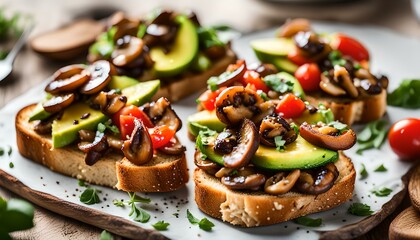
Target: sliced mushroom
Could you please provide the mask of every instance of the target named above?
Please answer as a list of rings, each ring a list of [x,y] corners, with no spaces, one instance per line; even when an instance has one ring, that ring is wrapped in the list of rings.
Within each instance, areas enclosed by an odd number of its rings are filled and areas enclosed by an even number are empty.
[[[221,180],[222,184],[231,189],[240,190],[257,190],[265,183],[266,179],[266,178],[263,174],[257,173],[248,168],[242,168],[237,171],[237,174],[222,177]]]
[[[333,83],[331,81],[328,77],[323,74],[321,74],[321,80],[319,85],[322,90],[327,93],[333,96],[338,96],[345,95],[346,93],[346,91],[340,87]]]
[[[51,134],[52,130],[52,126],[53,118],[49,118],[49,119],[40,121],[34,125],[34,131],[39,134]]]
[[[86,142],[93,142],[95,138],[95,132],[90,130],[83,130],[85,129],[78,131],[80,140]],[[123,143],[123,141],[111,135],[107,135],[107,137],[106,139],[109,146],[110,147],[116,150],[121,150]]]
[[[237,66],[237,68],[231,72],[227,72],[223,74],[218,77],[218,81],[216,83],[218,87],[230,86],[234,84],[233,83],[238,81],[242,79],[244,75],[247,70],[246,64],[245,60],[238,60],[235,65]]]
[[[111,80],[111,74],[113,70],[113,66],[107,61],[103,60],[100,60],[95,62],[91,65],[88,68],[91,74],[91,76],[90,80],[81,87],[80,92],[84,94],[88,94],[88,95],[97,93],[104,89],[108,84]]]
[[[214,145],[214,149],[217,153],[222,154],[227,154],[231,153],[238,143],[237,140],[237,135],[235,130],[231,129],[225,129],[223,132],[219,133],[215,141]]]
[[[204,170],[205,171],[210,174],[213,175],[221,168],[219,165],[212,161],[207,159],[208,158],[203,158],[204,155],[199,151],[196,151],[194,157],[194,162],[197,167]]]
[[[107,149],[109,148],[106,135],[105,134],[97,131],[94,139],[93,142],[82,142],[78,144],[78,149],[86,153],[85,158],[85,163],[90,166],[97,162]]]
[[[219,95],[216,100],[215,104],[216,110],[216,114],[220,121],[229,125],[234,125],[240,123],[244,118],[253,119],[254,117],[259,115],[263,111],[259,107],[264,101],[256,92],[250,89],[239,86],[235,86],[224,89]]]
[[[172,129],[176,131],[180,130],[182,126],[182,123],[180,119],[172,108],[171,104],[169,100],[163,97],[162,97],[157,100],[157,101],[143,106],[143,110],[149,117],[156,127],[157,126],[165,125]]]
[[[236,169],[232,168],[223,167],[221,168],[214,174],[216,176],[214,177],[220,178],[231,175],[235,170]]]
[[[325,166],[313,170],[307,171],[302,171],[296,183],[295,182],[295,187],[299,192],[309,194],[320,194],[325,192],[329,190],[333,186],[335,181],[338,177],[339,173],[336,167],[333,163],[330,163]]]
[[[112,56],[112,63],[118,67],[122,67],[126,65],[138,57],[142,52],[144,44],[143,40],[139,39],[139,38],[127,35],[117,40],[117,48],[113,51]]]
[[[248,165],[251,159],[254,155],[258,148],[260,140],[259,134],[254,123],[248,119],[244,119],[241,125],[241,127],[238,133],[238,143],[229,154],[223,155],[224,166],[232,168],[239,168]]]
[[[170,155],[178,155],[183,154],[186,150],[186,148],[181,144],[177,138],[172,138],[169,142],[169,143],[162,147],[157,149],[158,150],[163,153]]]
[[[354,84],[348,72],[345,67],[337,65],[335,65],[334,68],[334,80],[336,80],[346,91],[352,98],[357,98],[359,94],[357,89]]]
[[[135,126],[131,136],[129,140],[124,141],[123,145],[122,150],[126,158],[131,162],[136,165],[141,165],[146,163],[150,161],[153,157],[153,148],[152,141],[147,129],[142,122],[135,118],[134,122]]]
[[[58,112],[62,110],[71,104],[75,99],[75,94],[71,93],[67,93],[69,94],[61,95],[56,95],[51,98],[43,103],[42,105],[45,111],[49,112],[50,113],[54,113]]]
[[[314,125],[310,125],[305,122],[300,126],[300,135],[307,141],[316,146],[317,146],[337,151],[338,150],[345,150],[351,148],[356,142],[356,136],[355,132],[351,129],[347,130],[340,135],[337,135],[336,132],[326,132],[318,127]]]
[[[259,131],[261,138],[261,143],[265,145],[275,147],[275,137],[282,136],[282,139],[286,141],[285,145],[289,144],[295,141],[297,137],[297,135],[286,120],[276,114],[271,115],[267,116],[262,120]]]
[[[286,21],[286,23],[282,25],[277,34],[278,37],[284,37],[288,38],[292,37],[296,34],[301,31],[306,32],[311,30],[311,25],[309,20],[302,18],[297,18],[295,19]]]
[[[271,177],[265,182],[264,189],[265,192],[275,195],[282,194],[289,192],[295,184],[296,182],[299,178],[300,174],[300,171],[301,170],[297,169],[290,172],[280,172],[276,174]]]
[[[359,79],[360,79],[360,87],[367,93],[371,95],[381,94],[383,88],[382,83],[383,82],[379,80],[374,76],[366,69],[361,68],[355,72],[355,77]],[[383,83],[386,85],[385,90],[388,84],[387,79],[385,76]]]
[[[45,91],[52,94],[57,94],[62,93],[71,92],[75,90],[87,82],[90,78],[90,72],[86,70],[84,65],[78,64],[74,65],[71,65],[61,68],[53,74],[52,78],[53,80],[46,86]]]
[[[120,110],[124,107],[127,101],[127,97],[115,93],[111,91],[109,92],[101,92],[93,99],[93,103],[99,105],[99,107],[104,114],[109,116],[114,114]]]
[[[248,70],[252,70],[257,72],[262,77],[278,73],[278,71],[276,67],[272,64],[266,63],[255,63],[248,66]]]

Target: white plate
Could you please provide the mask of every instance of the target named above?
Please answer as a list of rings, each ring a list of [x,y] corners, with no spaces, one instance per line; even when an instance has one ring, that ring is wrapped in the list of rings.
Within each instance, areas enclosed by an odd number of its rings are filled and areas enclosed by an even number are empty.
[[[347,213],[350,202],[344,204],[334,209],[321,213],[311,215],[311,217],[324,219],[322,226],[315,228],[301,226],[292,222],[288,222],[266,227],[262,227],[247,229],[235,227],[207,216],[199,211],[194,202],[194,187],[192,179],[185,188],[174,193],[160,194],[148,194],[152,199],[152,203],[147,208],[152,216],[149,223],[138,225],[144,228],[152,229],[151,224],[163,219],[170,223],[169,230],[161,233],[172,239],[231,239],[235,238],[243,240],[250,239],[296,239],[306,237],[313,239],[317,237],[317,231],[334,230],[344,226],[361,221],[363,217],[353,216]],[[129,208],[118,208],[112,204],[112,199],[128,199],[127,193],[103,187],[97,187],[103,191],[100,195],[101,199],[106,198],[107,200],[91,206],[80,203],[79,198],[82,188],[78,186],[77,180],[53,172],[20,156],[15,143],[14,117],[19,109],[31,103],[39,101],[42,95],[43,86],[39,86],[12,101],[0,111],[0,146],[6,148],[11,145],[13,152],[10,158],[6,155],[0,158],[0,168],[18,179],[30,188],[53,195],[64,200],[128,219]],[[340,24],[322,23],[314,23],[315,30],[319,32],[330,32],[341,31],[357,38],[367,46],[371,53],[372,59],[372,68],[374,73],[382,72],[390,78],[390,90],[394,89],[403,78],[420,78],[420,69],[417,58],[420,54],[420,41],[402,36],[385,29],[369,27],[358,27]],[[357,171],[364,162],[370,177],[361,181],[358,172],[354,196],[351,202],[361,202],[370,205],[373,211],[377,211],[397,193],[402,188],[401,176],[405,174],[411,165],[398,160],[386,142],[381,149],[366,151],[362,157],[356,154],[357,145],[345,153],[352,158]],[[184,122],[184,126],[178,134],[182,142],[187,148],[187,156],[191,177],[194,167],[193,160],[194,144],[188,140],[185,125],[187,116],[195,112],[195,95],[174,105],[177,112]],[[245,58],[250,61],[257,60],[248,44],[250,40],[255,39],[274,36],[274,29],[268,31],[252,34],[235,41],[233,45],[241,57]],[[216,224],[212,232],[206,232],[190,224],[185,216],[187,208],[198,218],[207,217]],[[387,117],[391,123],[406,117],[415,117],[420,118],[420,112],[388,107]],[[379,186],[386,186],[394,190],[388,197],[377,197],[369,191]],[[383,163],[388,172],[373,172],[375,168]],[[9,168],[9,162],[14,162],[14,168]],[[174,217],[173,213],[179,213],[179,218]]]

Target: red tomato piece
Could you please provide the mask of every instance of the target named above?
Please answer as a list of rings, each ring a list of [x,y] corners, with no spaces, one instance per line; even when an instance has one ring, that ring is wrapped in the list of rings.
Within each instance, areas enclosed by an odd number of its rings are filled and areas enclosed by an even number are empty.
[[[154,125],[146,113],[144,113],[141,109],[134,105],[130,105],[123,108],[112,116],[113,123],[118,126],[120,125],[120,115],[123,115],[136,117],[136,118],[141,120],[146,127],[150,128],[154,126]]]
[[[126,115],[119,115],[119,120],[120,126],[119,126],[122,140],[125,140],[129,139],[135,127],[134,121],[136,118],[137,117]]]
[[[168,144],[175,135],[175,131],[165,125],[160,125],[162,126],[157,126],[153,128],[148,129],[152,140],[153,148],[156,149],[160,148]]]
[[[296,118],[300,116],[304,111],[306,107],[305,103],[299,98],[292,94],[286,94],[281,100],[277,106],[276,109],[276,113],[285,118]]]
[[[389,143],[393,151],[399,156],[401,160],[410,161],[416,160],[420,161],[420,119],[411,118],[407,118],[399,121],[393,124],[389,131],[388,136]]]
[[[201,104],[204,109],[211,111],[215,109],[215,101],[218,96],[226,87],[222,87],[213,92],[210,89],[201,94],[198,99],[199,103],[200,104]]]
[[[300,66],[306,63],[311,63],[312,61],[299,54],[297,50],[296,49],[294,50],[289,52],[288,54],[288,58],[291,62],[295,63],[295,64]]]
[[[331,45],[336,49],[340,51],[343,55],[347,55],[353,58],[354,60],[358,61],[369,60],[369,54],[368,50],[364,47],[364,45],[357,40],[349,36],[339,33],[341,34],[337,34]]]
[[[243,78],[243,82],[245,87],[248,84],[250,84],[254,86],[256,90],[261,90],[265,92],[267,92],[270,90],[268,86],[265,83],[260,76],[260,75],[258,72],[250,70],[247,70],[244,75]]]
[[[321,80],[321,73],[319,68],[317,64],[315,63],[306,63],[301,66],[296,70],[295,75],[296,79],[298,80],[302,87],[305,92],[307,92],[316,91],[320,89],[319,85]]]

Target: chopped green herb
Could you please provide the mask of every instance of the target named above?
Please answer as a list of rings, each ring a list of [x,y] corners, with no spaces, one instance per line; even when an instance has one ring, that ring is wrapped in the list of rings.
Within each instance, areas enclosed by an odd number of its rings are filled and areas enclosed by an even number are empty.
[[[338,121],[333,121],[329,123],[328,122],[328,126],[334,127],[336,129],[340,131],[340,135],[343,131],[348,130],[348,126],[347,125],[342,123]]]
[[[266,101],[270,100],[267,95],[266,93],[261,90],[257,90],[257,94],[265,101]]]
[[[353,64],[355,65],[353,66],[355,70],[358,70],[362,68],[360,64],[356,63],[357,64]]]
[[[349,213],[353,215],[360,216],[368,216],[372,215],[373,211],[371,210],[370,206],[365,204],[359,203],[355,203],[351,204],[348,210],[348,214]]]
[[[101,133],[104,133],[106,129],[106,128],[105,124],[101,123],[99,123],[97,127],[97,131]]]
[[[273,90],[280,93],[292,92],[294,87],[294,83],[275,74],[274,74],[264,77],[263,80],[267,86]]]
[[[207,82],[207,84],[209,88],[212,92],[216,91],[218,88],[217,84],[219,80],[219,77],[213,76],[209,78]]]
[[[358,147],[357,154],[362,154],[363,151],[366,150],[370,149],[375,148],[379,149],[383,143],[386,137],[387,133],[387,122],[383,120],[377,120],[379,121],[372,122],[367,125],[358,135],[358,139],[357,140],[359,148]]]
[[[125,206],[124,201],[125,200],[122,200],[114,199],[113,202],[114,205],[118,207],[124,207]]]
[[[318,106],[318,110],[321,114],[323,117],[325,123],[328,124],[334,121],[334,116],[331,110],[332,109],[327,109],[321,102]]]
[[[177,219],[179,217],[179,213],[175,213],[171,215],[175,216]]]
[[[217,33],[216,29],[215,29],[211,27],[199,27],[197,30],[199,41],[200,49],[207,49],[214,46],[225,46],[225,44],[219,37]]]
[[[282,136],[276,136],[274,139],[276,147],[276,150],[281,151],[281,152],[285,150],[285,145],[286,141],[282,139]]]
[[[12,147],[10,146],[9,145],[9,149],[7,153],[9,157],[11,156],[12,152]]]
[[[117,28],[115,27],[111,27],[107,32],[103,33],[99,36],[97,41],[92,45],[90,46],[89,51],[90,53],[99,55],[105,58],[107,58],[111,57],[111,55],[114,49],[114,36],[117,30]]]
[[[4,153],[5,153],[3,148],[1,146],[0,149],[0,157],[4,155]]]
[[[317,227],[321,226],[322,222],[322,220],[323,219],[319,218],[314,219],[309,217],[303,216],[298,218],[297,218],[293,220],[295,223],[305,226],[312,227]]]
[[[328,57],[334,67],[335,65],[344,66],[346,64],[346,60],[342,58],[342,55],[340,51],[336,50],[335,50],[331,52]]]
[[[374,193],[376,196],[381,197],[388,196],[392,191],[393,190],[385,187],[382,187],[382,188],[374,190],[371,192]]]
[[[191,224],[198,224],[198,226],[202,229],[206,231],[210,231],[215,225],[210,221],[206,218],[204,218],[200,220],[192,215],[190,211],[187,208],[187,218]]]
[[[213,29],[217,31],[230,31],[234,29],[230,26],[226,25],[215,25],[211,27]]]
[[[107,121],[103,123],[99,123],[97,127],[97,131],[101,133],[104,133],[106,129],[108,129],[112,132],[116,134],[120,133],[118,127],[112,124],[112,120],[110,119],[107,120]]]
[[[78,180],[78,185],[82,187],[83,187],[87,186],[83,180],[79,179]]]
[[[368,174],[368,173],[366,169],[364,164],[362,162],[361,167],[362,165],[360,172],[361,178],[359,179],[363,179],[367,178]]]
[[[138,28],[137,35],[138,38],[142,39],[144,36],[146,32],[147,28],[145,24],[140,24]]]
[[[299,127],[294,123],[291,123],[290,126],[294,131],[296,134],[297,135],[298,135],[300,130],[299,131]]]
[[[19,24],[22,20],[23,16],[19,13],[15,13],[11,16],[10,17],[6,16],[4,8],[0,8],[0,41],[5,41],[9,39],[10,38],[17,37],[21,34],[23,30],[21,24]]]
[[[148,222],[150,218],[150,214],[141,208],[136,206],[136,203],[150,203],[151,201],[152,200],[148,198],[144,198],[139,196],[134,193],[128,192],[129,197],[130,195],[130,199],[127,203],[130,207],[131,205],[131,210],[129,214],[129,216],[132,216],[133,220],[139,222],[144,223]]]
[[[9,162],[9,168],[14,168],[14,166],[13,162]]]
[[[108,232],[105,230],[104,229],[101,233],[100,238],[100,240],[112,240],[114,239],[112,235]]]
[[[90,187],[86,188],[82,194],[81,193],[80,200],[81,202],[86,204],[89,205],[96,204],[100,202],[100,199],[97,193],[101,192],[100,191],[94,188]]]
[[[12,239],[9,233],[17,231],[29,229],[34,226],[33,222],[34,216],[34,210],[33,206],[29,203],[23,200],[17,199],[11,199],[7,201],[0,197],[0,239]]]
[[[189,210],[188,208],[187,211],[187,218],[191,224],[197,224],[200,220],[194,217],[190,211]]]
[[[397,89],[395,89],[392,93],[388,94],[387,99],[388,104],[392,106],[415,109],[420,108],[420,80],[403,80]]]
[[[134,193],[130,192],[128,193],[130,197],[129,205],[131,203],[138,203],[136,202],[145,203],[150,203],[151,201],[151,199],[149,198],[145,198],[137,195]]]
[[[170,224],[166,222],[162,221],[159,221],[154,224],[151,225],[157,230],[162,231],[167,230],[167,228]]]
[[[387,171],[387,167],[386,169],[385,167],[382,163],[381,165],[377,167],[374,171],[377,172],[386,172]]]

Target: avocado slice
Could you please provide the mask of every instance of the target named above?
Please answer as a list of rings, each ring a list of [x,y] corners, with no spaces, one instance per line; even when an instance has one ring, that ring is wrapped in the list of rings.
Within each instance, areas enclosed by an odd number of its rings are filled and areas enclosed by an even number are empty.
[[[42,120],[46,119],[52,115],[52,114],[44,110],[43,105],[42,107],[42,102],[39,102],[33,110],[31,115],[29,119],[30,123],[32,121],[38,120]]]
[[[219,132],[223,131],[223,129],[227,126],[219,120],[216,115],[216,113],[217,112],[213,111],[204,110],[191,115],[187,118],[187,126],[189,131],[193,136],[197,136],[201,128],[196,125],[199,125],[207,127],[212,130]]]
[[[295,49],[295,45],[292,39],[290,38],[266,38],[264,39],[260,39],[252,41],[250,44],[252,48],[256,53],[268,56],[281,57],[287,57],[288,53],[294,50]]]
[[[296,141],[286,146],[285,151],[279,151],[274,148],[260,145],[252,159],[252,163],[259,168],[270,170],[281,170],[304,169],[308,169],[318,167],[337,160],[338,158],[338,152],[322,148],[315,146],[308,142],[299,135]],[[209,136],[205,136],[199,135],[197,138],[197,148],[211,160],[220,165],[223,165],[223,161],[222,156],[213,150],[213,145],[217,135]]]
[[[280,81],[282,79],[293,83],[293,88],[292,92],[297,96],[303,99],[305,98],[305,94],[301,85],[300,86],[300,82],[292,75],[286,72],[280,72],[276,74],[274,74],[275,76],[274,80],[276,81],[276,80]],[[271,81],[269,82],[273,82],[273,75],[267,75],[263,80],[267,78],[272,78],[270,79]],[[268,79],[266,83],[270,88],[270,86],[268,83]]]
[[[54,120],[52,127],[52,139],[54,148],[59,148],[67,145],[75,141],[78,137],[78,131],[83,129],[88,130],[96,130],[98,124],[108,119],[102,112],[90,108],[87,104],[83,103],[76,103],[67,108],[63,113],[62,117],[58,120]],[[81,119],[81,116],[89,112],[89,117],[85,119]],[[79,123],[75,124],[76,120]]]
[[[158,90],[160,86],[160,80],[151,80],[153,81],[142,82],[138,83],[135,85],[122,89],[122,95],[127,96],[127,101],[126,105],[134,105],[139,106],[149,101]]]
[[[109,88],[112,89],[121,89],[119,90],[138,84],[139,82],[138,80],[127,76],[112,76],[111,79],[110,83],[108,85]]]
[[[334,120],[334,116],[331,110],[332,109],[320,110],[316,111],[318,112],[313,113],[309,113],[309,111],[310,110],[306,109],[305,110],[300,117],[293,119],[294,122],[300,125],[301,124],[304,122],[306,122],[310,124],[315,124],[321,121],[321,122],[328,123],[333,120]],[[324,113],[320,112],[323,111]]]
[[[166,54],[162,47],[155,47],[150,50],[150,55],[154,62],[153,70],[156,77],[169,77],[177,75],[181,73],[190,66],[189,65],[194,59],[198,52],[199,47],[199,43],[198,36],[194,23],[185,16],[184,15],[180,15],[176,17],[176,21],[179,25],[179,29],[170,52]]]

